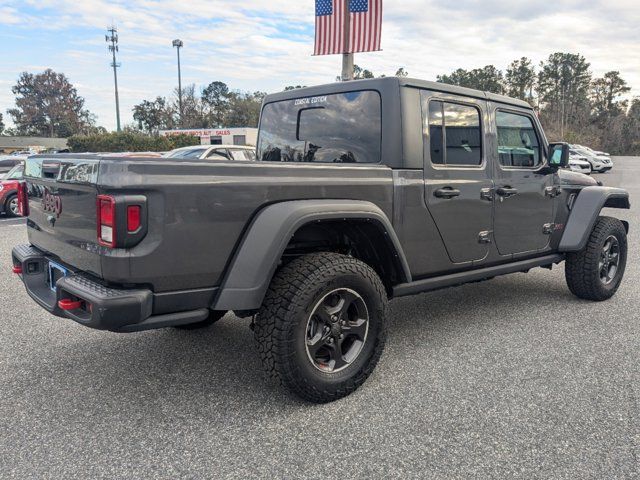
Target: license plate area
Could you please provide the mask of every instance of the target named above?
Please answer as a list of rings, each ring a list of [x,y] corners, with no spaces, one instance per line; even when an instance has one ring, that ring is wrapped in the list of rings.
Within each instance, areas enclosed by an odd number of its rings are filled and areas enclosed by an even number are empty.
[[[69,272],[66,268],[54,262],[49,261],[48,266],[47,284],[51,291],[56,291],[56,283],[59,279],[67,276]]]

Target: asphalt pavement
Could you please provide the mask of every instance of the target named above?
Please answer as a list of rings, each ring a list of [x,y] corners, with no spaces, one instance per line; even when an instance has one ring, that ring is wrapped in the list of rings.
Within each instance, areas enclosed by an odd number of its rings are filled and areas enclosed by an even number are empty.
[[[354,395],[329,405],[309,405],[285,393],[263,376],[247,322],[230,315],[205,331],[161,330],[132,334],[98,332],[46,314],[26,295],[20,281],[10,274],[10,248],[26,240],[24,221],[0,218],[0,388],[0,478],[239,478],[539,478],[570,479],[637,478],[640,474],[640,254],[640,158],[614,158],[615,170],[595,177],[609,185],[625,187],[630,191],[633,209],[611,212],[631,223],[629,260],[625,279],[617,295],[609,301],[595,304],[572,297],[565,284],[563,267],[501,277],[494,280],[392,301],[388,346],[373,376]]]

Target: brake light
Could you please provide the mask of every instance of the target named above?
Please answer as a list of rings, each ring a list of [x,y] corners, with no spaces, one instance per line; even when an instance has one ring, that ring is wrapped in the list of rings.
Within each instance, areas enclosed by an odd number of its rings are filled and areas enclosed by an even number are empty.
[[[22,274],[23,272],[22,266],[20,265],[14,265],[12,268],[12,272],[15,274]]]
[[[115,248],[116,242],[116,231],[115,224],[116,217],[115,201],[114,197],[107,195],[98,195],[97,200],[97,235],[99,244],[111,248]]]
[[[138,205],[131,205],[127,207],[127,227],[128,233],[134,233],[138,231],[141,225],[141,207]]]
[[[26,182],[19,182],[18,185],[17,197],[18,201],[18,210],[20,215],[24,217],[29,216],[28,191],[27,187]]]

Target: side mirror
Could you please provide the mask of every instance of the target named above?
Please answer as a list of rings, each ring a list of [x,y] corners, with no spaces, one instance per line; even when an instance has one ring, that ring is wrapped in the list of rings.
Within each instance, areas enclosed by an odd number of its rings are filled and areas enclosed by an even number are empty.
[[[560,143],[553,143],[549,144],[548,157],[549,166],[559,168],[564,168],[568,166],[569,158],[569,144],[562,142]]]

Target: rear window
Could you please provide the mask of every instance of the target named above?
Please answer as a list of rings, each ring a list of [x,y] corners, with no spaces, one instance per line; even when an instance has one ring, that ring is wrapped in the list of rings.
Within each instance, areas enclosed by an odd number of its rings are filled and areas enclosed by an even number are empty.
[[[374,91],[353,92],[295,99],[266,104],[263,110],[260,125],[260,137],[257,153],[258,159],[262,161],[337,163],[379,163],[381,159],[381,99],[379,93]]]

